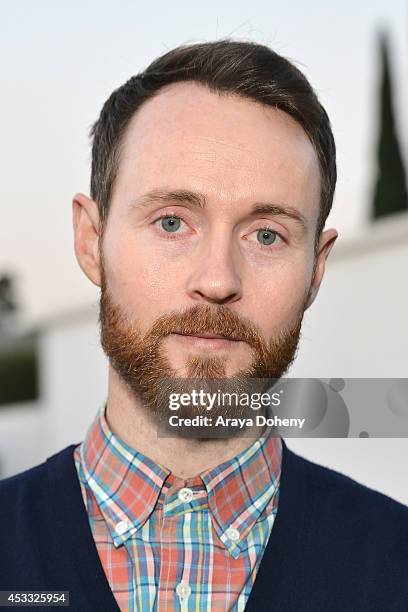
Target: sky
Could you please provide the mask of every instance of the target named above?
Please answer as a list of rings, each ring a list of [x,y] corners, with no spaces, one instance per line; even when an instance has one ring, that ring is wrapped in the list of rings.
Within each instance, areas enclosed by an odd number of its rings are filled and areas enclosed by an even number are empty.
[[[396,116],[403,153],[408,167],[408,6],[403,0],[340,1],[308,3],[302,0],[285,3],[268,0],[207,1],[203,4],[182,1],[145,3],[127,1],[75,0],[59,3],[44,0],[7,2],[0,0],[1,111],[0,116],[0,274],[13,273],[23,318],[32,324],[98,301],[100,292],[83,274],[76,260],[73,247],[72,196],[79,191],[89,194],[90,157],[89,128],[97,118],[104,102],[113,90],[149,64],[154,58],[177,45],[232,37],[266,44],[295,63],[308,77],[330,117],[337,146],[338,180],[333,210],[325,226],[339,230],[339,241],[354,237],[367,225],[376,165],[378,62],[377,33],[384,28],[389,35]]]

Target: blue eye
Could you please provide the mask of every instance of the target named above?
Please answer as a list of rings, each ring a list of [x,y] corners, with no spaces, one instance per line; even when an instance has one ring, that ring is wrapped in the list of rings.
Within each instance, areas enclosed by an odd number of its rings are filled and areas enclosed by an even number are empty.
[[[264,228],[257,231],[257,238],[263,245],[267,246],[272,244],[275,242],[278,235],[276,231],[268,229],[269,228]]]
[[[177,231],[179,229],[181,220],[180,218],[171,216],[166,216],[161,218],[161,225],[164,230],[169,233]]]

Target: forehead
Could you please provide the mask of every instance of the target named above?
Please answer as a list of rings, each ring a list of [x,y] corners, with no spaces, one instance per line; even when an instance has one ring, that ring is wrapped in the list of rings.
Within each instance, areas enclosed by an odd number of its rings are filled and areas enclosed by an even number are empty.
[[[210,203],[213,196],[217,200],[217,205],[244,202],[248,199],[275,198],[297,208],[310,217],[317,216],[319,205],[320,175],[316,151],[302,128],[288,113],[235,95],[214,93],[200,84],[189,82],[167,85],[142,106],[130,121],[122,143],[119,168],[113,196],[136,197],[149,190],[160,188],[181,188],[201,191],[207,195]]]

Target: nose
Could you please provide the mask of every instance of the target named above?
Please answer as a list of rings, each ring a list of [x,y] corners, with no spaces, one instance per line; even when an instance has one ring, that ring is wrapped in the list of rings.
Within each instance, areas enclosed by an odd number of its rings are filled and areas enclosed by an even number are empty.
[[[224,229],[220,228],[219,232],[207,243],[206,248],[202,249],[200,253],[195,254],[190,262],[192,266],[192,271],[188,278],[187,285],[187,291],[189,296],[196,301],[204,301],[210,303],[227,304],[232,303],[240,299],[242,295],[242,287],[241,280],[238,270],[238,253],[233,252],[233,246]]]

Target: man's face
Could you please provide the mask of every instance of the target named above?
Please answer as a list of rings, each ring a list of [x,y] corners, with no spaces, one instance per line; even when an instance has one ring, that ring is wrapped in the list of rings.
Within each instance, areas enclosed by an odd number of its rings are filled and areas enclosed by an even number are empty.
[[[186,377],[251,375],[261,377],[279,377],[286,371],[295,353],[313,274],[315,233],[319,209],[320,177],[316,153],[302,128],[287,114],[231,95],[218,95],[195,83],[179,83],[164,88],[135,114],[126,132],[101,250],[101,337],[103,346],[116,370],[135,392],[152,384],[163,375]],[[272,205],[291,210],[290,216],[262,210],[251,214],[254,205]],[[204,332],[225,336],[230,339],[201,339],[193,336]]]

